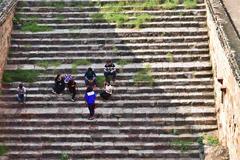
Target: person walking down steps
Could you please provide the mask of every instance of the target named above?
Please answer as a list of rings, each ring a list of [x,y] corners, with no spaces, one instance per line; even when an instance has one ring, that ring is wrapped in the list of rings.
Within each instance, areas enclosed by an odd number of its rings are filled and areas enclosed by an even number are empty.
[[[52,91],[54,94],[60,94],[65,90],[65,86],[64,77],[63,78],[61,74],[58,74],[55,79],[55,83]]]
[[[77,84],[76,83],[74,79],[72,79],[68,81],[68,84],[67,82],[69,92],[73,95],[72,96],[71,100],[74,101],[75,101],[76,91]]]
[[[109,83],[112,79],[113,83],[115,83],[116,75],[116,70],[115,66],[112,61],[113,60],[107,60],[105,66],[104,71],[105,81],[109,81]]]
[[[26,99],[26,88],[22,85],[24,84],[20,83],[17,89],[17,99],[19,103],[25,103]]]
[[[92,87],[88,87],[84,96],[84,98],[85,100],[90,113],[89,118],[89,120],[93,120],[94,118],[95,111],[95,107],[96,93],[94,92]]]

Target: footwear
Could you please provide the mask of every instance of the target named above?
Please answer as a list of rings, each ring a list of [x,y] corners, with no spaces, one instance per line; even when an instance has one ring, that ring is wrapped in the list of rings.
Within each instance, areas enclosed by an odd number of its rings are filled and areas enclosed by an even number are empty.
[[[94,120],[94,116],[90,117],[88,119],[90,120]]]
[[[53,94],[57,94],[56,93],[53,89],[52,92]]]
[[[71,101],[75,102],[75,99],[71,99]]]

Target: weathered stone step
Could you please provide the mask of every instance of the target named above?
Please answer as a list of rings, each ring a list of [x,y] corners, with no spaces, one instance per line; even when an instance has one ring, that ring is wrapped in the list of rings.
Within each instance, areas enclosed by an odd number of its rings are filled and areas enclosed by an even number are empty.
[[[72,11],[79,12],[100,12],[100,11],[102,7],[100,6],[93,6],[95,5],[88,6],[88,4],[82,5],[82,4],[75,6],[68,6],[72,4],[66,2],[64,7],[55,7],[50,5],[52,4],[47,4],[45,1],[45,4],[37,4],[31,3],[26,5],[25,3],[22,7],[21,2],[19,5],[21,6],[17,8],[17,11],[26,12],[65,12],[74,12]],[[125,5],[123,8],[130,11],[134,9],[136,12],[138,7],[139,8],[142,6],[130,5]],[[166,9],[162,9],[161,6],[162,5],[156,5],[155,8],[145,8],[144,10],[148,11],[148,10],[152,11],[153,10],[168,10]],[[196,8],[194,8],[195,10],[200,9],[205,9],[205,4],[201,3],[203,4],[197,4]],[[184,9],[185,9],[183,4],[179,4],[175,9],[179,10]],[[106,4],[110,4],[112,3],[108,3]],[[83,6],[80,6],[81,5]]]
[[[114,142],[109,141],[105,142],[73,142],[71,143],[67,142],[59,143],[61,142],[48,144],[34,143],[5,143],[5,146],[12,151],[35,151],[43,149],[41,148],[52,150],[52,149],[61,150],[67,149],[71,150],[71,149],[76,151],[79,149],[85,150],[89,150],[93,148],[96,148],[104,150],[115,149],[120,150],[124,149],[135,150],[143,149],[148,150],[148,149],[157,150],[170,149],[181,150],[180,146],[177,145],[170,142],[145,143],[133,142]],[[195,142],[190,142],[192,143],[188,145],[189,148],[198,150],[197,149],[199,148],[199,144]]]
[[[210,85],[213,83],[213,79],[211,78],[196,78],[182,79],[178,78],[180,79],[154,79],[153,86],[158,86],[171,85],[180,86],[197,85]],[[51,88],[53,86],[54,82],[54,80],[50,81],[37,81],[30,84],[29,82],[28,87],[47,87]],[[133,79],[128,79],[130,80],[117,80],[115,83],[116,86],[137,86]],[[19,82],[12,82],[11,84],[7,83],[4,83],[4,87],[5,86],[17,87],[19,84]],[[83,79],[81,80],[76,80],[79,86],[86,86],[84,85],[84,81]],[[148,81],[144,81],[142,82],[138,82],[142,84],[142,86],[149,86],[149,82]]]
[[[194,117],[203,116],[215,116],[215,108],[212,106],[202,106],[200,105],[196,107],[191,105],[187,107],[186,106],[158,107],[135,107],[143,101],[137,101],[134,108],[124,107],[116,105],[111,108],[102,108],[100,107],[96,109],[96,115],[99,119],[99,117],[122,117],[129,118],[136,117],[134,118],[141,117],[150,117],[154,116],[161,117],[186,117],[190,116]],[[15,116],[15,118],[25,116],[30,118],[33,117],[56,118],[56,117],[67,118],[73,118],[86,117],[90,114],[86,106],[81,107],[78,105],[77,107],[73,107],[70,105],[61,108],[57,107],[53,107],[49,108],[45,107],[34,108],[30,107],[24,107],[24,105],[19,105],[15,102],[10,102],[10,104],[15,104],[17,108],[0,108],[0,112],[2,117]],[[52,102],[44,102],[44,104],[50,103]],[[71,104],[75,104],[77,103],[72,102]],[[71,103],[67,102],[62,103],[66,103],[70,104]],[[21,106],[21,109],[18,108]],[[33,103],[35,102],[30,102]]]
[[[122,87],[123,86],[118,87],[114,86],[114,94],[118,94],[127,93],[131,94],[132,93],[175,93],[187,92],[187,93],[211,92],[213,91],[213,86],[211,85],[197,85],[179,86],[170,86],[164,85],[166,86],[146,87],[136,87],[132,86]],[[39,93],[46,94],[50,93],[52,89],[50,88],[45,88],[39,87],[33,88],[28,88],[28,84],[24,84],[26,85],[28,94],[37,94]],[[1,90],[3,95],[8,94],[16,94],[16,88],[2,88]],[[81,87],[79,89],[78,87],[78,92],[83,93],[84,93],[85,89],[86,88]]]
[[[101,101],[97,100],[96,105],[100,108],[111,108],[114,106],[118,106],[124,108],[130,108],[134,109],[137,105],[138,108],[142,108],[149,107],[147,108],[159,107],[163,108],[172,107],[172,108],[182,106],[186,106],[186,108],[190,106],[196,107],[200,106],[204,106],[213,107],[214,105],[214,100],[212,99],[204,99],[206,100],[198,99],[173,99],[171,100],[150,100],[152,101],[146,100],[113,100],[115,101],[110,100],[106,102]],[[56,100],[52,99],[51,101],[27,101],[27,103],[23,105],[25,106],[23,107],[28,107],[35,108],[44,107],[53,108],[58,106],[60,108],[58,109],[70,106],[76,107],[85,106],[85,102],[83,99],[80,101],[73,102],[69,100],[70,101],[63,100],[59,98],[60,99]],[[13,102],[8,102],[7,104],[4,102],[0,102],[2,108],[19,108],[19,106],[22,106],[16,101],[11,101]]]
[[[206,16],[206,9],[176,9],[174,10],[153,10],[133,11],[126,11],[125,14],[132,15],[139,13],[137,14],[148,14],[154,16],[176,16],[180,15],[185,16]],[[58,12],[59,11],[51,12],[46,12],[34,11],[24,12],[18,9],[20,9],[21,8],[17,8],[17,12],[15,13],[21,17],[29,16],[30,17],[35,16],[33,17],[42,18],[47,18],[59,16],[72,17],[74,17],[85,18],[100,12],[82,12],[76,11],[62,12],[64,11]]]
[[[124,44],[129,43],[180,43],[199,42],[205,42],[209,40],[208,36],[207,35],[203,36],[198,36],[170,37],[162,36],[164,37],[127,37],[117,38],[119,37],[113,38],[103,38],[99,37],[93,38],[47,38],[41,39],[37,38],[29,39],[24,39],[12,38],[11,41],[12,44],[21,45],[64,45],[62,44],[69,45],[75,45],[86,44],[84,45],[91,44],[116,44],[120,43]]]
[[[123,73],[140,71],[139,70],[139,69],[146,68],[146,65],[150,65],[153,73],[154,72],[171,71],[175,72],[180,71],[198,71],[211,70],[211,64],[208,62],[201,62],[195,61],[197,62],[172,62],[152,63],[141,63],[143,64],[135,63],[127,64],[121,68]],[[63,64],[57,67],[49,67],[46,71],[45,69],[43,70],[42,68],[35,65],[29,65],[31,64],[26,65],[22,64],[24,65],[7,65],[4,70],[15,70],[19,68],[23,69],[24,70],[29,70],[34,69],[37,71],[44,71],[45,74],[50,73],[50,74],[54,73],[55,75],[56,68],[59,72],[64,73],[71,73],[72,67],[72,65],[67,64]],[[103,69],[105,65],[106,64],[92,64],[88,66],[91,67],[95,70],[96,73],[103,73]],[[85,73],[86,71],[86,65],[82,65],[77,67],[77,73]]]
[[[7,155],[11,158],[44,158],[42,159],[49,158],[56,158],[60,156],[61,156],[61,154],[65,153],[74,159],[91,158],[177,158],[179,157],[184,158],[188,158],[190,157],[195,158],[199,158],[199,150],[189,150],[185,152],[178,151],[174,150],[167,150],[167,152],[163,150],[159,150],[155,151],[151,150],[108,150],[102,151],[97,149],[93,150],[73,151],[64,150],[59,151],[53,150],[42,150],[44,149],[37,151],[28,151],[12,152],[10,151]]]
[[[204,92],[199,94],[194,93],[188,94],[190,93],[175,93],[177,94],[170,93],[172,94],[159,93],[149,94],[151,93],[133,94],[115,94],[111,97],[111,101],[128,100],[169,100],[173,101],[177,99],[194,99],[205,100],[214,99],[214,95],[213,92],[209,93],[205,93]],[[56,95],[52,95],[51,93],[47,94],[28,94],[27,96],[27,100],[28,102],[33,101],[50,101],[59,100],[58,96],[56,99]],[[16,99],[16,95],[2,95],[1,94],[0,99],[8,101],[15,101]],[[65,100],[68,101],[70,100],[70,96],[68,95],[63,95],[65,96],[61,96],[61,100]],[[83,94],[82,92],[80,96],[77,95],[76,98],[79,100],[83,100]],[[96,97],[99,99],[101,99],[99,95]]]
[[[24,23],[35,21],[36,22],[42,24],[46,23],[47,24],[57,24],[76,23],[106,23],[106,20],[104,19],[98,19],[96,20],[89,17],[84,18],[68,17],[63,17],[63,16],[60,18],[56,17],[46,18],[35,18],[27,17],[21,18],[21,22]],[[154,16],[147,22],[151,22],[172,21],[182,21],[180,22],[187,21],[204,21],[205,23],[206,19],[206,16],[184,16],[178,15],[180,16]],[[131,20],[137,19],[134,17],[129,17],[130,21]]]
[[[54,23],[56,24],[51,23],[51,24],[40,23],[37,25],[42,26],[46,26],[50,27],[54,29],[70,29],[68,30],[76,29],[76,28],[80,30],[81,29],[113,29],[117,28],[117,25],[114,23],[70,23],[60,24]],[[176,28],[175,27],[189,27],[205,28],[206,26],[206,22],[191,21],[189,22],[174,22],[169,21],[167,22],[146,22],[142,24],[141,23],[141,28],[155,28],[160,27],[158,28],[170,27]],[[124,28],[134,28],[135,26],[134,24],[130,23],[125,23],[121,25]],[[16,30],[20,29],[20,27],[19,25],[15,25],[14,28]]]
[[[26,117],[16,118],[10,119],[6,119],[2,117],[0,123],[1,126],[13,126],[11,127],[18,126],[67,126],[86,126],[90,125],[105,126],[129,126],[133,125],[134,126],[152,126],[157,125],[155,126],[164,125],[166,126],[171,125],[182,125],[185,123],[188,125],[196,124],[200,125],[201,124],[211,125],[216,124],[216,118],[212,117],[187,117],[181,118],[183,117],[169,118],[156,117],[150,118],[113,118],[100,118],[95,121],[89,121],[88,119],[82,118],[56,118],[52,119],[32,118],[30,119]]]
[[[74,56],[81,57],[88,57],[92,55],[105,56],[114,56],[139,55],[137,56],[146,55],[166,55],[169,53],[173,54],[174,55],[196,54],[200,55],[205,54],[209,54],[209,49],[197,49],[193,48],[189,49],[176,49],[173,48],[169,49],[146,49],[126,50],[100,50],[88,50],[80,51],[82,50],[74,51],[63,50],[59,51],[23,51],[19,52],[15,51],[14,52],[10,51],[9,56],[10,57],[25,57],[23,56],[32,57],[39,56],[44,57],[48,56],[49,57],[53,57],[61,55],[62,56],[66,55],[69,57],[76,57]]]
[[[199,49],[204,49],[208,48],[208,43],[204,42],[200,43],[193,42],[195,43],[150,43],[152,44],[146,43],[139,43],[131,44],[133,43],[125,44],[108,44],[100,45],[102,44],[88,45],[85,44],[81,45],[29,45],[31,46],[25,45],[18,45],[12,44],[11,47],[11,51],[59,51],[66,50],[70,51],[87,50],[113,50],[114,46],[117,49],[122,50],[126,50],[145,49],[169,49],[173,48],[180,49],[186,49],[190,48]]]
[[[202,61],[209,61],[210,59],[210,55],[172,55],[172,57],[168,57],[167,55],[161,56],[162,55],[158,56],[127,56],[121,57],[123,56],[117,57],[111,57],[111,59],[115,62],[122,60],[130,61],[132,63],[152,62],[165,62],[169,61],[174,62],[183,62]],[[39,62],[44,61],[48,61],[49,63],[53,62],[57,61],[56,60],[62,64],[72,64],[77,60],[81,60],[85,59],[86,60],[90,63],[103,63],[110,57],[97,57],[97,55],[94,57],[70,57],[66,55],[66,58],[65,56],[57,57],[46,57],[42,58],[37,56],[30,58],[21,56],[23,57],[19,58],[13,58],[9,57],[7,63],[10,64],[36,64]],[[95,55],[90,55],[93,56]]]
[[[189,125],[186,125],[182,126],[146,126],[142,127],[136,126],[122,126],[124,127],[118,126],[87,126],[80,126],[76,127],[72,126],[57,126],[47,127],[43,126],[33,127],[34,126],[28,127],[21,126],[7,127],[1,127],[1,134],[22,134],[26,133],[31,134],[42,134],[46,133],[53,134],[69,134],[73,133],[78,134],[88,134],[94,131],[95,134],[117,134],[121,133],[126,134],[137,134],[142,133],[149,134],[153,133],[154,134],[168,134],[174,130],[176,130],[177,133],[182,134],[190,133],[205,132],[212,131],[217,129],[217,125],[195,125],[187,126]]]
[[[15,31],[12,33],[12,37],[15,38],[69,38],[78,37],[85,38],[106,37],[110,38],[115,37],[121,38],[119,37],[146,37],[151,36],[151,37],[172,36],[199,36],[203,35],[207,36],[208,32],[205,28],[192,27],[182,28],[177,27],[175,28],[169,28],[163,27],[165,28],[148,28],[136,30],[137,29],[122,29],[118,28],[112,29],[91,29],[71,30],[67,29],[63,30],[60,29],[47,32],[27,32]]]

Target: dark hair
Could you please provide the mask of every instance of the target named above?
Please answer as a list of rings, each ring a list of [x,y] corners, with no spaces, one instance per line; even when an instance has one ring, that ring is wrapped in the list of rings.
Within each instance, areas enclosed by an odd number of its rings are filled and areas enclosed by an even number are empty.
[[[92,92],[93,90],[93,88],[92,87],[88,87],[86,91],[87,92]]]
[[[90,72],[92,72],[93,71],[91,67],[89,67],[88,70]]]
[[[21,89],[23,88],[23,84],[21,82],[19,85],[20,90]]]
[[[56,78],[54,79],[57,80],[58,80],[58,79],[61,75],[62,74],[57,74]]]
[[[113,62],[111,61],[113,60],[109,59],[105,61],[107,62],[105,63],[109,63],[108,64]]]
[[[111,85],[110,81],[108,79],[106,82],[105,80],[105,85]]]

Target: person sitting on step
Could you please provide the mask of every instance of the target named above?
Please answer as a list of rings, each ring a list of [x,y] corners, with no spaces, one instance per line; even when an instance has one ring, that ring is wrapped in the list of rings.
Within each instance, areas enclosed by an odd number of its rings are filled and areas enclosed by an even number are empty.
[[[75,101],[76,89],[77,86],[75,81],[72,77],[71,81],[70,79],[67,84],[69,92],[73,95],[72,96],[71,100],[74,101]]]
[[[58,74],[55,79],[55,83],[52,91],[54,94],[60,94],[65,90],[65,86],[64,77],[63,78],[61,74]]]
[[[85,85],[86,87],[90,87],[95,88],[96,86],[96,75],[92,68],[88,68],[88,69],[85,74],[84,77],[85,81]]]
[[[26,99],[26,88],[22,85],[24,84],[20,83],[17,89],[17,99],[19,103],[25,103]]]
[[[95,119],[94,118],[95,111],[95,107],[96,93],[94,92],[92,87],[88,87],[85,94],[84,93],[84,98],[85,100],[90,113],[89,118],[91,120]]]
[[[112,87],[109,81],[106,81],[104,87],[105,85],[104,89],[105,90],[101,92],[100,95],[104,100],[107,100],[111,97],[113,88]]]
[[[104,72],[105,79],[106,81],[110,81],[112,78],[113,84],[115,82],[116,76],[116,71],[115,66],[112,61],[113,60],[107,60],[105,65]]]

